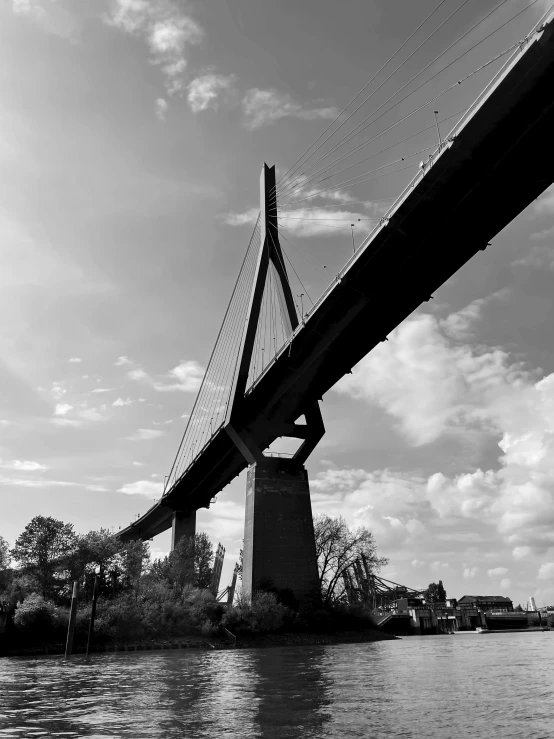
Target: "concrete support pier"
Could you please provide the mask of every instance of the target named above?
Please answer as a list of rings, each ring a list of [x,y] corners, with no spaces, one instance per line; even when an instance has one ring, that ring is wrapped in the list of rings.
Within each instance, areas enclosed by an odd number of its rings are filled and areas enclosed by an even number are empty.
[[[194,537],[196,532],[196,511],[190,511],[186,512],[182,511],[177,511],[173,514],[172,525],[171,551],[173,551],[177,543],[183,536]]]
[[[317,602],[319,598],[319,583],[308,475],[305,467],[292,459],[278,458],[267,458],[249,468],[247,479],[243,565],[243,593],[249,600],[257,589],[270,586],[280,590],[289,588],[300,603]]]

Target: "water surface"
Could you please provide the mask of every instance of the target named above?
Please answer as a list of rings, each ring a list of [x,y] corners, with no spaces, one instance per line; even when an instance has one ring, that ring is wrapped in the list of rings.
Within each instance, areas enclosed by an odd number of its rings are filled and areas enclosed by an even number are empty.
[[[93,739],[120,737],[182,739],[233,737],[291,738],[328,737],[411,737],[421,739],[460,737],[554,739],[554,632],[547,633],[410,637],[398,641],[313,647],[296,647],[208,652],[186,651],[98,654],[87,661],[84,657],[0,658],[0,737],[86,737]]]

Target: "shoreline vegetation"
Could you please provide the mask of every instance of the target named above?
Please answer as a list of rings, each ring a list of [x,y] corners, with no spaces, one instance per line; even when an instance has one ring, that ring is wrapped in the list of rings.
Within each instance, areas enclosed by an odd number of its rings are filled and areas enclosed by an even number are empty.
[[[145,651],[153,649],[246,647],[303,644],[323,644],[353,641],[373,641],[392,638],[379,630],[369,609],[360,603],[349,603],[342,574],[362,555],[375,572],[388,560],[378,557],[374,540],[367,528],[349,529],[343,520],[318,515],[314,522],[321,585],[307,602],[299,603],[291,590],[275,588],[270,580],[261,584],[251,601],[236,593],[232,605],[217,601],[213,575],[214,560],[213,547],[205,533],[181,539],[168,557],[152,561],[147,543],[139,541],[123,543],[105,529],[78,536],[70,524],[37,515],[27,526],[11,550],[4,546],[4,567],[0,567],[0,608],[4,615],[4,633],[0,633],[0,655],[18,655],[59,654],[65,651],[73,586],[78,585],[79,595],[72,640],[73,654],[84,653],[86,649],[95,583],[99,586],[93,637],[90,651]],[[17,568],[9,568],[9,556],[19,564]]]

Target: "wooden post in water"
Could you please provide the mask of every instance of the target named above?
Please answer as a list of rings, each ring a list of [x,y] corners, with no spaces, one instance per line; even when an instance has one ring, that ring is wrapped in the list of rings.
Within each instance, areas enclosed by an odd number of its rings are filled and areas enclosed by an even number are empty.
[[[98,588],[99,580],[98,575],[95,575],[93,587],[92,601],[91,614],[90,618],[88,635],[86,651],[86,656],[88,656],[93,636],[95,617],[96,611],[96,607],[98,596]]]
[[[74,580],[73,585],[72,598],[71,603],[67,637],[65,655],[66,657],[71,656],[72,652],[74,631],[75,626],[78,595],[78,582]]]

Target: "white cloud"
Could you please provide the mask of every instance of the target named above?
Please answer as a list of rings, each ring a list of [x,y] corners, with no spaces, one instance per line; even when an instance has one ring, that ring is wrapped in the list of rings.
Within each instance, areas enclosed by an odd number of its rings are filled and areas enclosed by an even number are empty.
[[[548,269],[554,272],[554,247],[547,245],[535,245],[530,249],[526,255],[512,262],[512,266],[526,266],[538,269]],[[542,232],[539,234],[533,234],[535,238],[543,237],[547,232]],[[554,229],[552,229],[552,235],[554,235]]]
[[[515,560],[521,560],[529,556],[532,552],[532,548],[528,546],[518,546],[513,549],[512,554]]]
[[[479,569],[478,567],[465,567],[463,570],[463,578],[466,580],[473,579],[476,575],[478,573]]]
[[[234,226],[253,225],[256,223],[259,213],[259,209],[255,208],[251,208],[241,213],[228,213],[220,216],[221,220],[228,225]]]
[[[472,334],[475,323],[481,316],[484,299],[478,299],[473,301],[464,308],[447,316],[446,318],[440,321],[440,327],[447,335],[456,340],[461,340],[466,339]]]
[[[554,562],[550,562],[548,563],[543,563],[540,567],[537,576],[539,580],[554,580]]]
[[[100,394],[101,393],[111,392],[115,389],[113,388],[97,388],[92,391],[94,393]]]
[[[371,472],[361,469],[326,469],[310,480],[314,513],[322,513],[332,516],[343,515],[351,526],[367,526],[375,536],[382,553],[402,550],[410,554],[409,561],[413,559],[415,554],[428,554],[421,546],[426,539],[426,521],[428,517],[429,505],[425,498],[425,479],[415,475],[396,473],[386,469]]]
[[[554,214],[554,185],[551,185],[540,197],[534,204],[534,212],[540,215],[545,214]]]
[[[96,422],[105,420],[105,417],[101,414],[99,410],[95,408],[87,408],[80,410],[76,413],[80,418],[86,421],[91,421]]]
[[[415,559],[411,562],[412,567],[416,568],[420,568],[424,566],[425,564],[425,562]]]
[[[132,380],[137,381],[149,380],[149,375],[141,368],[131,370],[127,373],[127,377]]]
[[[188,95],[187,97],[190,108],[195,113],[209,109],[217,110],[221,97],[228,99],[233,90],[236,79],[235,75],[224,75],[211,73],[195,78],[188,86]]]
[[[554,226],[549,228],[548,228],[538,232],[532,233],[530,237],[533,240],[540,240],[554,237]],[[552,249],[549,249],[549,255],[551,258],[551,260],[554,260],[554,256],[552,254]]]
[[[442,562],[438,560],[431,563],[431,569],[437,572],[442,569],[449,569],[451,565],[447,562]]]
[[[137,461],[133,461],[133,466],[144,466],[144,463],[142,462]]]
[[[85,485],[86,489],[93,492],[109,492],[109,488],[99,485]]]
[[[125,356],[120,356],[114,363],[115,366],[120,366],[132,364],[131,360],[129,360],[129,358]]]
[[[76,486],[76,483],[67,481],[51,480],[44,478],[32,477],[34,478],[23,478],[19,477],[15,478],[11,478],[0,475],[0,484],[20,487],[35,488],[62,487]]]
[[[324,106],[317,101],[303,105],[294,101],[289,94],[281,93],[274,89],[263,90],[256,88],[248,90],[242,101],[244,116],[244,124],[250,131],[265,125],[273,123],[285,117],[291,117],[304,120],[333,119],[338,115],[338,110],[332,106]]]
[[[53,383],[52,389],[51,392],[54,398],[58,400],[65,394],[66,394],[66,389],[59,383]]]
[[[495,567],[497,568],[488,569],[487,572],[488,576],[492,578],[502,577],[508,573],[508,569],[504,567]]]
[[[113,0],[111,12],[106,19],[108,23],[122,31],[141,39],[148,47],[152,63],[160,67],[164,76],[167,94],[171,96],[183,91],[185,87],[183,76],[187,63],[188,48],[201,42],[204,36],[204,32],[197,22],[182,11],[178,4],[167,0]]]
[[[156,116],[159,120],[164,121],[166,120],[166,116],[169,106],[168,102],[163,98],[157,98],[155,104],[155,110]]]
[[[159,438],[165,435],[165,432],[161,430],[149,429],[136,429],[138,430],[126,439],[135,441],[142,440],[151,440]]]
[[[157,499],[161,497],[163,491],[163,487],[162,483],[148,480],[140,480],[132,483],[127,483],[117,490],[118,492],[130,495],[141,495],[153,499]]]
[[[191,392],[196,392],[200,387],[205,370],[199,363],[193,360],[184,360],[170,371],[164,381],[155,379],[142,369],[131,370],[128,374],[129,379],[140,382],[145,382],[152,386],[157,392],[170,392],[174,391]],[[177,382],[171,382],[171,380],[177,380]]]
[[[367,220],[368,216],[363,213],[344,210],[336,210],[331,213],[324,209],[302,208],[288,210],[279,217],[279,227],[297,237],[331,236],[336,238],[339,233],[349,236],[351,232],[351,224],[355,224],[354,235],[358,245],[372,228],[371,222]]]
[[[414,445],[420,445],[436,440],[441,434],[468,427],[485,429],[498,428],[501,416],[508,412],[515,397],[520,396],[531,375],[518,364],[511,362],[509,355],[499,348],[473,347],[466,345],[453,345],[441,331],[439,320],[428,314],[419,314],[405,321],[355,367],[352,375],[347,375],[335,386],[335,390],[376,403],[398,420],[401,429]]]
[[[501,453],[497,469],[476,469],[451,476],[439,470],[424,479],[413,478],[409,494],[419,502],[412,515],[421,519],[424,500],[446,525],[467,521],[496,530],[498,545],[508,545],[516,557],[525,555],[528,546],[536,554],[544,553],[554,545],[554,373],[537,381],[538,373],[526,370],[501,349],[452,342],[443,332],[440,321],[431,315],[417,315],[406,321],[356,367],[352,375],[342,379],[336,389],[380,406],[393,417],[411,445],[416,446],[431,443],[445,437],[453,437],[463,443],[468,439],[496,440]],[[404,497],[403,484],[398,497]]]
[[[505,592],[510,589],[512,585],[512,581],[508,578],[505,578],[501,580],[500,585],[500,589],[504,592]]]
[[[69,359],[69,363],[81,363],[82,361],[82,359],[78,357],[73,357]]]
[[[193,392],[199,389],[205,370],[200,364],[193,360],[183,361],[177,366],[171,370],[169,374],[178,380],[177,386],[165,388],[168,389],[175,389],[182,390],[186,392]]]
[[[118,407],[128,406],[134,402],[131,398],[128,398],[124,399],[119,397],[112,404],[113,406]]]
[[[484,298],[476,299],[463,308],[448,315],[446,318],[439,320],[438,324],[441,330],[450,338],[457,341],[469,340],[475,332],[476,326],[478,322],[481,318],[485,307],[494,302],[506,300],[510,295],[510,288],[504,288]]]
[[[57,416],[65,416],[73,407],[72,405],[65,403],[59,403],[55,405],[54,414]]]
[[[80,23],[78,17],[72,14],[67,10],[56,0],[12,0],[12,7],[14,13],[28,18],[34,22],[46,32],[59,36],[68,40],[74,41],[78,38],[80,27]]]
[[[0,462],[0,468],[18,471],[27,471],[25,472],[44,470],[48,469],[47,467],[37,462],[31,461],[26,461],[14,460],[10,462]]]
[[[360,212],[345,210],[338,210],[331,212],[322,208],[311,207],[293,209],[284,211],[279,217],[279,228],[296,237],[307,238],[318,236],[327,236],[336,237],[339,232],[345,232],[349,237],[352,223],[355,227],[354,233],[358,244],[373,227],[373,219],[369,219],[368,215]],[[256,208],[249,208],[242,212],[233,212],[222,214],[219,218],[225,223],[232,226],[255,225],[260,210]]]
[[[211,509],[209,517],[197,525],[202,526],[202,530],[206,532],[212,541],[227,541],[234,540],[240,542],[244,534],[244,507],[232,500],[225,500],[220,497]]]

